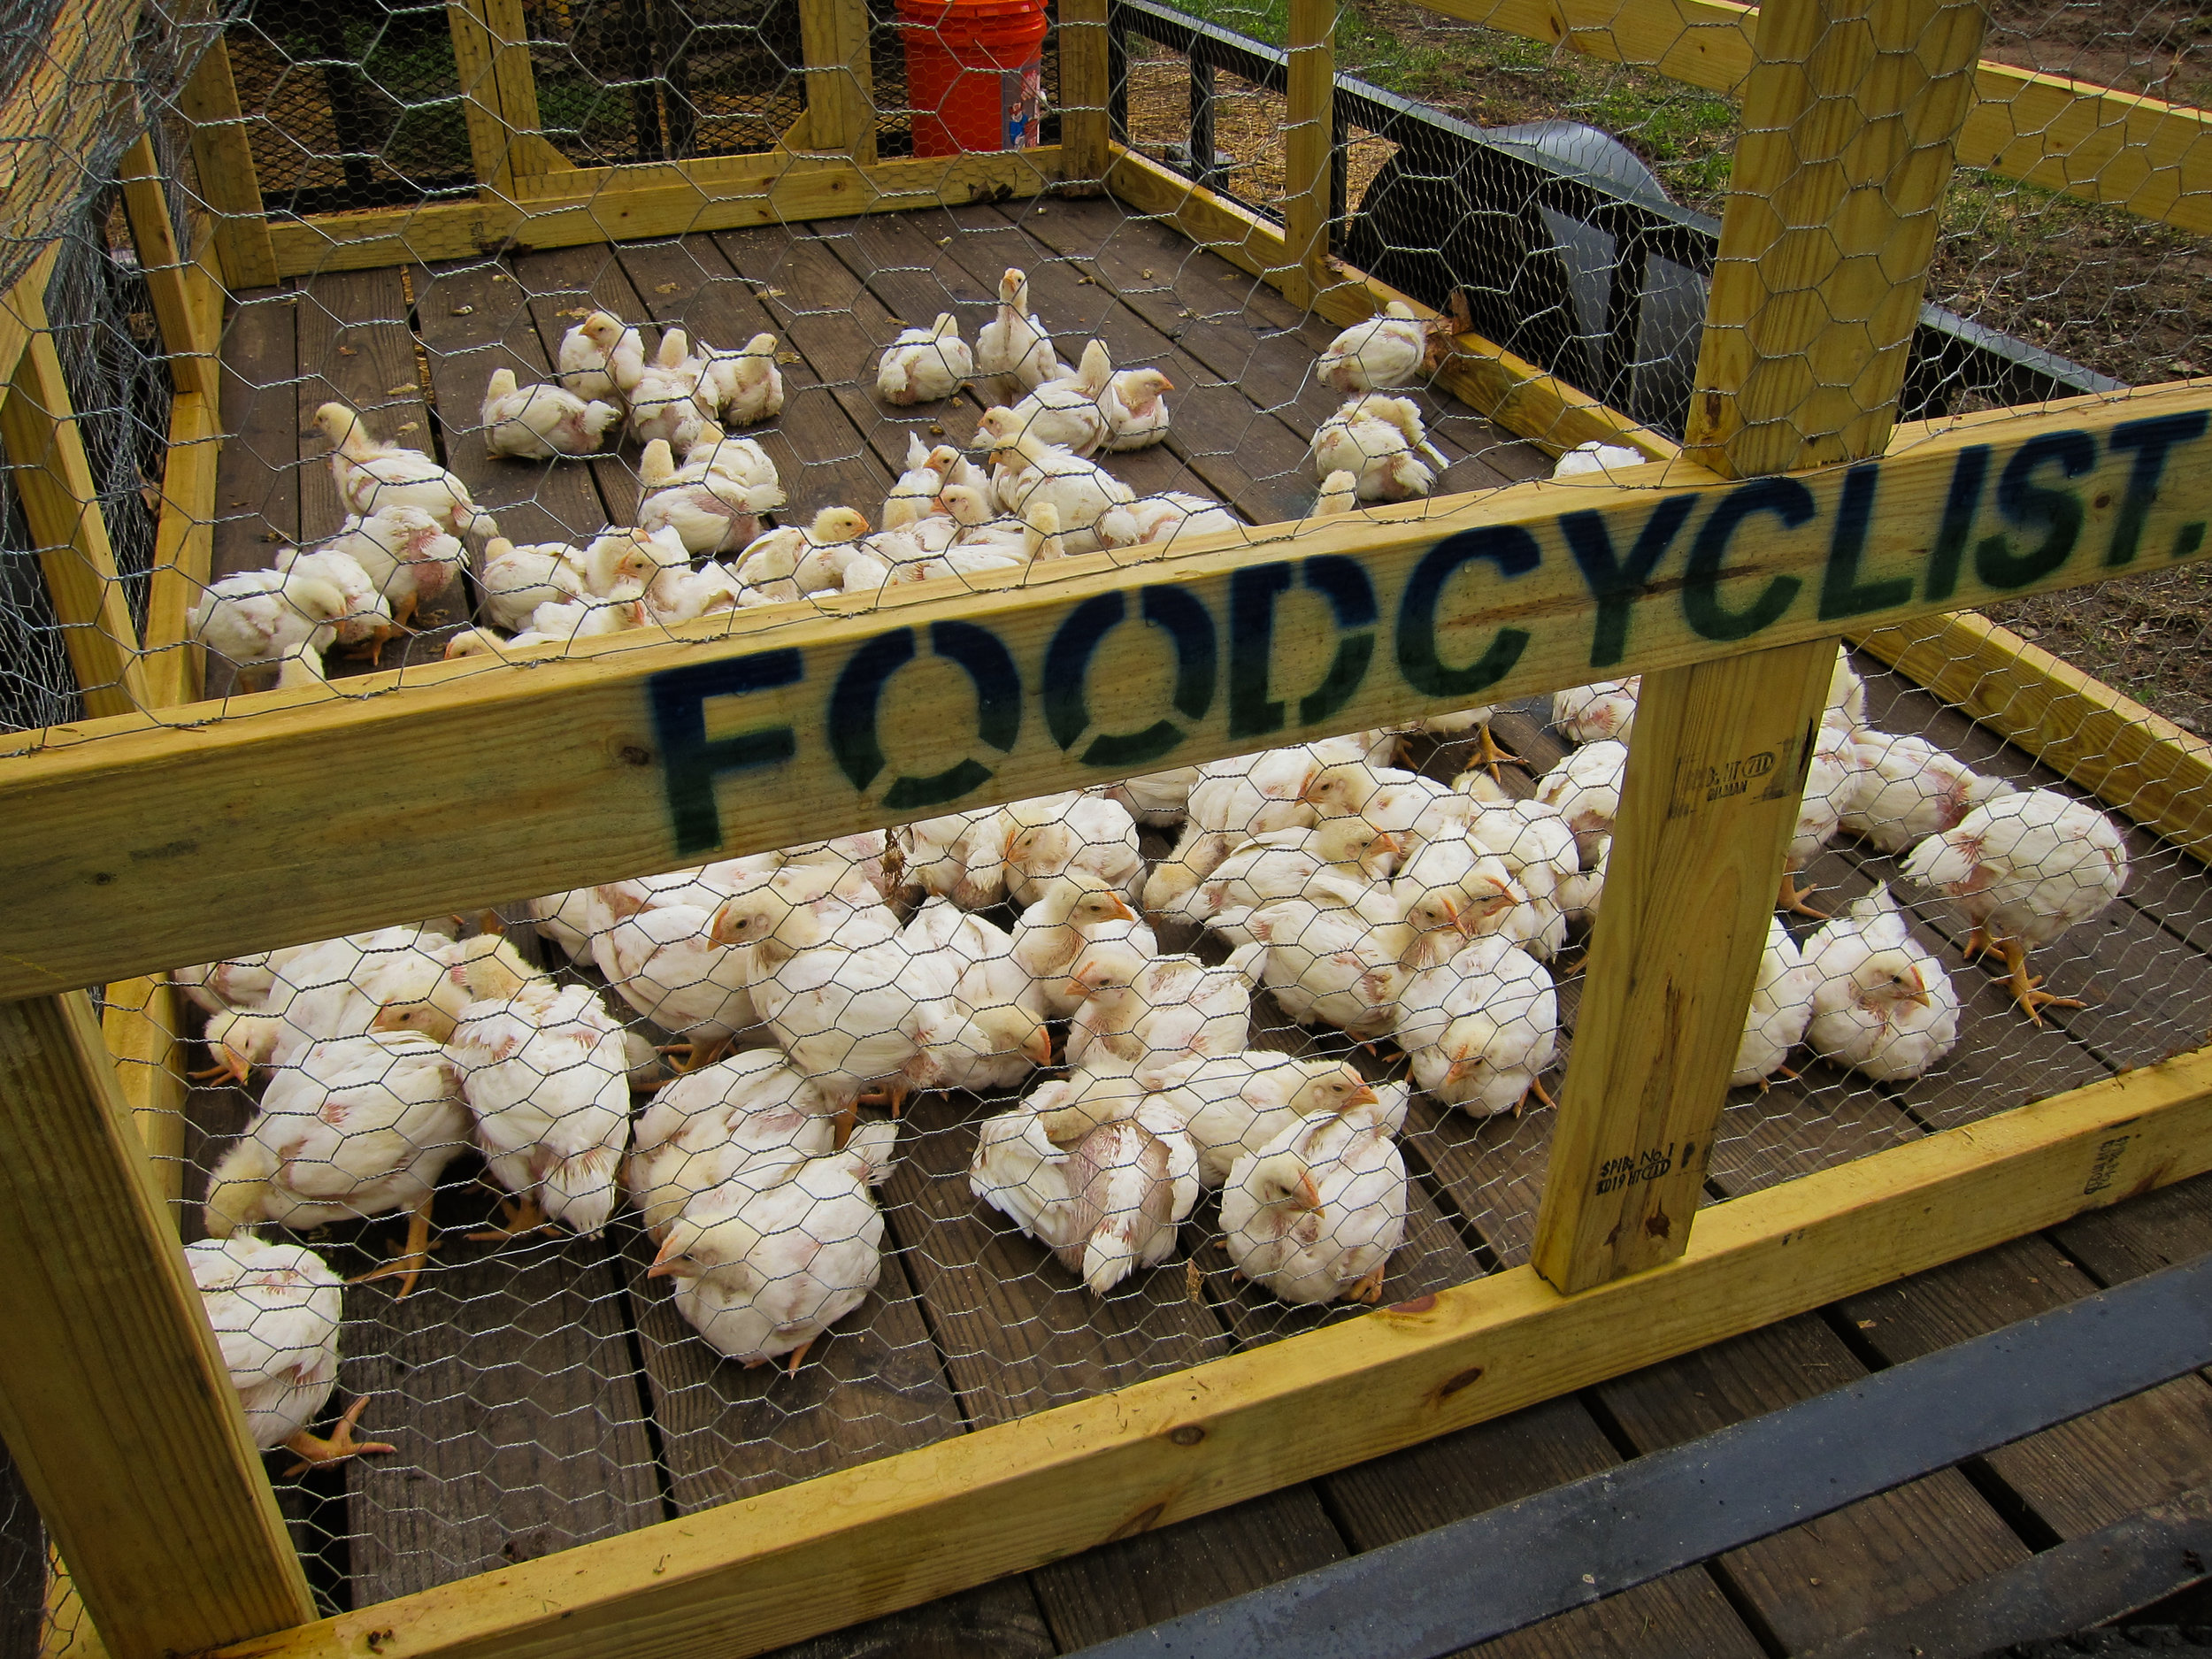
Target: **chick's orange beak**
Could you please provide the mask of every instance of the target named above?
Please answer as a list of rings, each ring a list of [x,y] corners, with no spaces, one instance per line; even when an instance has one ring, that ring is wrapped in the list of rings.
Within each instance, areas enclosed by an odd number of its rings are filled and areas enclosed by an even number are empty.
[[[1111,897],[1116,912],[1120,918],[1133,923],[1140,919],[1135,911],[1119,894],[1113,894]]]
[[[1321,1207],[1321,1200],[1311,1171],[1304,1171],[1300,1176],[1297,1191],[1291,1201],[1299,1207],[1308,1210],[1318,1210]]]
[[[681,1271],[681,1256],[672,1234],[661,1246],[653,1263],[647,1271],[646,1277],[651,1279],[678,1277]]]
[[[1378,1102],[1378,1095],[1371,1084],[1362,1083],[1348,1099],[1348,1105],[1372,1104]]]
[[[1036,1065],[1042,1067],[1050,1065],[1052,1052],[1050,1033],[1044,1025],[1039,1025],[1024,1045],[1023,1052]]]

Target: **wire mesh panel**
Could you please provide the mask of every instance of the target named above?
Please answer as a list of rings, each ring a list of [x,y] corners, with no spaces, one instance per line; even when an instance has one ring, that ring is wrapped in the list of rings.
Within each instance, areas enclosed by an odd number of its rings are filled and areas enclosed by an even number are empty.
[[[1691,5],[1545,42],[1391,4],[1178,12],[700,0],[328,8],[256,0],[140,88],[154,128],[151,198],[103,175],[57,213],[12,393],[0,571],[0,711],[26,764],[138,740],[108,714],[217,732],[481,694],[482,721],[391,762],[373,810],[335,726],[319,784],[348,802],[208,902],[296,918],[300,887],[367,928],[103,989],[173,1215],[320,1604],[356,1609],[1170,1373],[1529,1262],[1638,714],[1660,603],[1681,609],[1670,664],[1788,621],[1882,628],[1842,654],[1803,764],[1800,817],[1701,1194],[1720,1202],[2198,1048],[2212,1021],[2198,750],[2202,528],[2159,495],[2208,442],[2201,412],[2114,435],[2123,392],[2212,367],[2201,159],[2124,170],[2182,129],[2101,151],[2060,124],[2202,123],[2201,27],[2184,13],[2000,12],[1955,176],[1915,210],[1900,171],[1874,192],[1933,235],[1925,294],[1901,270],[1895,386],[1848,414],[1924,419],[1894,453],[1950,457],[1924,495],[1952,587],[1848,606],[1897,569],[1796,573],[1773,616],[1741,554],[1815,515],[1784,483],[1747,506],[1688,461],[1727,263],[1718,214],[1756,141],[1743,19]],[[609,872],[604,803],[531,785],[508,736],[549,664],[703,642],[797,654],[849,627],[854,648],[808,705],[857,710],[813,795],[770,798],[772,849],[516,901],[574,832],[573,879]],[[1859,472],[1812,478],[1837,547],[1903,512]],[[2079,397],[2081,430],[2001,452],[1957,423]],[[1081,593],[1085,608],[1009,645],[960,605]],[[1419,688],[1423,718],[1342,733],[1370,663]],[[1060,790],[992,805],[991,764],[1048,731]],[[230,858],[282,810],[225,799],[222,850],[180,832],[140,860]],[[1419,604],[1363,574],[1411,536],[1451,549]],[[2008,600],[2053,574],[2085,536],[2108,583]],[[1985,600],[2018,636],[1891,612]],[[1597,1171],[1600,1194],[1663,1176],[1672,1147]],[[1989,662],[2043,688],[2028,712],[1981,692]],[[1225,708],[1233,736],[1181,765],[1174,745]],[[511,836],[457,829],[480,795],[517,813]],[[1857,381],[1822,364],[1784,424]],[[657,746],[743,744],[707,713]],[[890,828],[824,838],[852,794]],[[545,739],[545,776],[606,734]],[[1575,586],[1545,615],[1504,582]],[[1342,649],[1268,656],[1301,628]],[[2170,787],[2113,781],[2152,754]],[[1514,695],[1479,703],[1530,649]]]

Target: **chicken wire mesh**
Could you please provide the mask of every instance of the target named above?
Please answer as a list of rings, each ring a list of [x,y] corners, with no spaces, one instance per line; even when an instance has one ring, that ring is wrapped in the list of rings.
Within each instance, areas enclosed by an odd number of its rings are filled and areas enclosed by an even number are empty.
[[[181,1056],[134,1090],[182,1093],[164,1156],[177,1219],[320,1599],[357,1607],[1110,1389],[1526,1262],[1635,699],[1617,684],[823,844],[794,811],[792,849],[186,972]],[[472,658],[495,675],[510,652],[741,611],[764,639],[816,615],[811,597],[1048,559],[1084,526],[1006,502],[977,453],[1000,403],[1108,447],[1088,534],[1136,561],[1179,532],[1304,523],[1380,493],[1461,496],[1549,473],[1551,455],[1460,401],[1424,326],[1356,337],[1116,199],[1041,197],[1042,162],[998,200],[925,203],[952,173],[925,176],[910,211],[720,227],[706,183],[676,232],[613,245],[534,246],[526,192],[512,230],[453,257],[349,269],[337,211],[434,212],[479,200],[483,79],[464,67],[467,7],[381,7],[354,16],[260,0],[222,29],[258,190],[293,268],[224,296],[222,449],[190,634],[152,638],[169,389],[142,247],[104,180],[72,200],[45,303],[128,611],[150,652],[197,650],[211,718],[252,719],[257,688]],[[1804,908],[1779,910],[1705,1189],[1717,1202],[2200,1046],[2212,1020],[2200,865],[1864,653],[1842,667],[1792,863]],[[1662,433],[1680,435],[1739,116],[1731,96],[1578,52],[1379,4],[1345,12],[1329,217],[1342,256]],[[2208,358],[2202,192],[2149,215],[1969,165],[1951,185],[1904,408],[1933,419],[2193,374]],[[795,4],[593,4],[518,7],[538,133],[569,169],[774,153],[803,115],[833,107]],[[1139,155],[1263,217],[1286,212],[1286,14],[1223,6],[1201,18],[1133,2],[1114,10],[1113,130]],[[2183,568],[2001,612],[2184,723],[2208,718],[2196,572]],[[2200,104],[2203,25],[2176,11],[2102,27],[2080,8],[1996,17],[1991,59]],[[4,567],[7,722],[35,730],[87,712],[43,545],[11,499]],[[910,24],[869,7],[860,46],[878,157],[924,160]],[[1316,447],[1359,380],[1393,380],[1419,422],[1326,491]],[[198,246],[202,150],[173,119],[156,127],[178,245]],[[1054,35],[1010,117],[1062,138]],[[985,552],[857,540],[847,510],[890,530],[951,520]],[[1031,403],[1041,339],[1079,390]],[[1148,380],[1079,383],[1094,339],[1117,372]]]

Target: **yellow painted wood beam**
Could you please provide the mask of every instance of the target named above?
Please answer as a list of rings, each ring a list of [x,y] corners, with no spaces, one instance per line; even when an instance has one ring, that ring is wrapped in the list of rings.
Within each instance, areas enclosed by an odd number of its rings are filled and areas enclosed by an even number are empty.
[[[1283,272],[1278,286],[1294,305],[1311,306],[1316,294],[1328,284],[1329,215],[1335,80],[1333,32],[1337,19],[1337,0],[1289,0],[1286,105],[1281,137],[1285,157]]]
[[[380,1659],[580,1659],[647,1652],[674,1659],[738,1659],[1238,1502],[1527,1406],[1804,1311],[2201,1171],[2212,1163],[2212,1061],[2200,1052],[1765,1190],[1708,1211],[1684,1256],[1653,1271],[1565,1298],[1525,1267],[1065,1407],[220,1651],[208,1659],[357,1659],[373,1643]]]
[[[1105,180],[1111,152],[1110,59],[1107,0],[1062,0],[1058,16],[1060,63],[1059,103],[1065,183],[1099,186]]]
[[[1187,554],[1131,568],[1094,554],[990,581],[922,583],[876,609],[861,596],[752,610],[666,632],[611,636],[557,661],[553,648],[514,654],[529,672],[480,658],[363,677],[15,737],[0,757],[0,882],[13,895],[0,995],[30,995],[788,844],[798,800],[810,835],[834,834],[1621,675],[1701,662],[2017,594],[2103,580],[2121,553],[2166,562],[2212,557],[2212,382],[1902,430],[1891,457],[1860,472],[1737,484],[1675,462],[1596,480],[1547,481],[1205,538]],[[2013,522],[1998,481],[2034,480],[2033,516]],[[1262,603],[1286,581],[1340,597],[1331,605]]]
[[[219,342],[207,340],[200,334],[189,279],[196,267],[180,247],[150,134],[142,134],[124,157],[119,169],[126,219],[155,310],[157,321],[176,390],[213,400],[219,398]]]
[[[720,229],[1033,196],[1049,188],[1060,173],[1058,146],[946,158],[902,158],[862,166],[845,160],[779,153],[618,168],[573,168],[516,181],[513,197],[307,217],[271,229],[273,268],[286,276],[471,257],[503,248],[550,249]]]
[[[312,1617],[312,1600],[210,1325],[87,996],[77,994],[0,1004],[0,1240],[12,1269],[0,1278],[0,1314],[10,1340],[0,1347],[0,1431],[109,1653],[116,1659],[151,1659],[296,1626]]]
[[[274,285],[280,276],[257,172],[225,40],[219,35],[211,43],[180,96],[179,108],[189,122],[201,200],[214,221],[214,243],[226,288],[234,292]]]

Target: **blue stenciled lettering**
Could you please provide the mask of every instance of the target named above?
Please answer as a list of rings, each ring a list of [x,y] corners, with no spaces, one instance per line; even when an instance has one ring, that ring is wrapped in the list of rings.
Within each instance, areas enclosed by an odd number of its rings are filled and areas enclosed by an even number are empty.
[[[1617,664],[1626,652],[1630,619],[1656,567],[1699,499],[1684,494],[1663,499],[1650,511],[1624,561],[1617,557],[1604,516],[1588,510],[1563,514],[1557,521],[1575,562],[1597,603],[1590,661],[1593,669]]]
[[[1064,619],[1046,650],[1043,696],[1048,729],[1062,750],[1071,749],[1092,725],[1085,684],[1090,662],[1106,634],[1124,620],[1127,611],[1123,594],[1112,591],[1081,603]],[[1177,673],[1171,702],[1176,710],[1193,721],[1203,718],[1211,704],[1217,672],[1217,647],[1213,619],[1202,603],[1181,588],[1149,584],[1139,590],[1141,618],[1166,631],[1176,650]],[[1184,740],[1186,729],[1164,718],[1135,732],[1103,733],[1094,739],[1079,757],[1084,764],[1105,768],[1137,768],[1166,754]]]
[[[828,741],[833,757],[856,789],[865,790],[887,764],[878,733],[880,699],[889,679],[917,656],[913,629],[901,628],[881,634],[860,646],[848,660],[833,689],[828,710]],[[956,664],[967,673],[976,691],[979,737],[1001,753],[1010,749],[1019,732],[1022,689],[1011,654],[995,635],[972,624],[941,620],[930,627],[933,653]],[[947,803],[968,794],[991,779],[991,770],[971,757],[927,777],[902,773],[894,780],[884,798],[885,807],[899,811]]]
[[[2027,552],[2016,552],[2009,537],[2001,533],[1984,539],[1975,548],[1975,572],[1985,584],[2001,589],[2021,588],[2063,566],[2078,540],[2085,518],[2084,505],[2077,490],[2038,484],[2034,475],[2045,466],[2055,464],[2065,477],[2081,477],[2096,467],[2096,442],[2086,431],[2069,430],[2041,434],[2024,442],[2005,465],[1995,489],[1997,509],[2007,521],[2023,529],[2043,528],[2046,534],[2042,543]]]
[[[1969,445],[1959,451],[1947,492],[1944,512],[1926,569],[1924,595],[1931,601],[1947,600],[1955,595],[1964,553],[1970,539],[1992,454],[1989,445]]]
[[[1361,686],[1372,660],[1379,610],[1372,582],[1356,560],[1340,555],[1317,555],[1302,562],[1302,584],[1329,603],[1335,624],[1344,636],[1320,685],[1300,701],[1300,723],[1310,726],[1326,718],[1348,703]]]
[[[1510,671],[1531,640],[1527,632],[1501,626],[1482,655],[1468,666],[1454,668],[1442,663],[1438,653],[1438,612],[1445,584],[1464,565],[1485,558],[1494,563],[1508,580],[1538,569],[1542,553],[1532,534],[1522,526],[1503,525],[1462,531],[1434,545],[1417,565],[1402,596],[1395,636],[1399,669],[1408,683],[1425,695],[1463,698],[1489,687]]]
[[[1822,586],[1819,615],[1822,621],[1842,619],[1902,605],[1911,601],[1914,583],[1909,575],[1881,581],[1861,582],[1859,573],[1881,472],[1878,464],[1870,463],[1852,467],[1845,477]]]
[[[784,649],[664,671],[649,680],[647,692],[663,757],[664,788],[678,853],[687,854],[712,849],[723,841],[713,787],[718,774],[772,765],[790,759],[795,752],[795,738],[789,724],[772,725],[710,741],[706,736],[704,704],[710,698],[744,695],[795,685],[803,679],[803,659],[797,649]]]
[[[1772,512],[1786,528],[1798,528],[1816,517],[1816,507],[1810,491],[1794,478],[1775,477],[1758,479],[1734,488],[1720,498],[1699,531],[1691,549],[1681,596],[1685,619],[1704,638],[1727,641],[1740,641],[1765,629],[1786,611],[1802,586],[1796,577],[1777,576],[1755,600],[1740,611],[1730,611],[1720,601],[1719,588],[1729,543],[1742,521],[1755,513]]]
[[[1239,567],[1231,575],[1229,598],[1229,736],[1233,740],[1267,735],[1281,729],[1285,723],[1284,702],[1269,696],[1276,598],[1293,586],[1291,564],[1280,561]]]
[[[2199,410],[2124,423],[2114,428],[2108,441],[2114,450],[2134,449],[2135,457],[2104,561],[2108,567],[2124,565],[2136,557],[2149,507],[2154,499],[2168,456],[2175,445],[2203,437],[2208,430],[2208,411]]]

